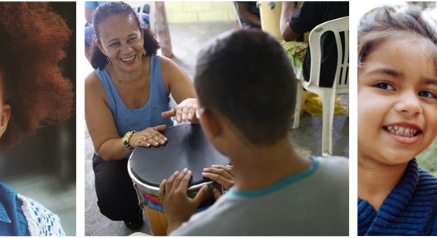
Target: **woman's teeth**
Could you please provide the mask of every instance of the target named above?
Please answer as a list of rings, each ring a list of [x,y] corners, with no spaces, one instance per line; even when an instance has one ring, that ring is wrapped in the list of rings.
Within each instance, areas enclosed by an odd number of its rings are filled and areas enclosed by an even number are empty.
[[[397,135],[412,137],[416,135],[417,131],[416,129],[400,127],[396,126],[390,126],[386,127],[388,131]]]
[[[131,61],[134,59],[135,55],[129,58],[123,59],[120,59],[124,62]]]

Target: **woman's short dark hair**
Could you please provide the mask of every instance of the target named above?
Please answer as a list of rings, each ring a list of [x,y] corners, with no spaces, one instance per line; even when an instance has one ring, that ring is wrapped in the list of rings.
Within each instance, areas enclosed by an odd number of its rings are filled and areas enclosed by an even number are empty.
[[[388,6],[383,6],[374,9],[365,14],[360,20],[358,28],[358,67],[361,67],[365,61],[367,56],[379,45],[387,40],[392,40],[402,35],[413,36],[420,36],[431,40],[436,47],[437,45],[437,35],[436,30],[423,18],[421,8],[417,6],[410,6],[403,11],[396,10],[395,8]],[[437,53],[434,60],[437,62]]]
[[[125,15],[134,18],[137,25],[139,29],[143,31],[144,35],[144,42],[143,46],[147,53],[146,52],[146,56],[155,55],[160,47],[158,42],[155,38],[153,33],[147,25],[141,25],[137,15],[131,6],[126,3],[122,2],[109,2],[99,6],[94,13],[94,20],[93,20],[95,36],[100,43],[100,31],[99,27],[101,22],[107,18],[111,16],[118,15]],[[92,49],[91,64],[94,69],[100,68],[104,68],[108,62],[106,57],[94,43]]]
[[[230,120],[250,143],[259,146],[272,145],[287,136],[292,113],[295,107],[296,87],[296,80],[288,58],[278,41],[273,37],[259,30],[244,29],[225,33],[221,35],[202,49],[198,56],[194,81],[199,101],[203,108],[217,110]]]
[[[15,144],[23,134],[33,134],[39,127],[68,119],[72,113],[74,92],[71,81],[63,77],[59,63],[66,56],[65,48],[72,32],[67,26],[63,18],[51,10],[50,4],[38,2],[0,2],[0,77],[2,85],[3,103],[11,106],[11,116],[7,128],[0,141],[0,150],[4,151]]]

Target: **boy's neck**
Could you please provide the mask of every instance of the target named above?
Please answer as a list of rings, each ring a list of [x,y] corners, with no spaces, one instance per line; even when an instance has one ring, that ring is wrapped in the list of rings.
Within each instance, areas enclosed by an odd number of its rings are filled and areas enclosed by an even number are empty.
[[[405,163],[396,165],[389,165],[369,163],[367,160],[359,156],[358,161],[358,197],[367,201],[377,210],[379,209],[385,199],[396,186],[399,182],[403,176],[409,162]]]
[[[239,148],[234,154],[228,154],[233,165],[233,169],[235,174],[235,188],[238,190],[250,190],[261,189],[269,186],[288,176],[301,172],[308,168],[312,163],[310,159],[299,156],[292,148],[291,142],[288,137],[288,136],[272,146],[256,147],[255,151],[251,148],[247,147]]]

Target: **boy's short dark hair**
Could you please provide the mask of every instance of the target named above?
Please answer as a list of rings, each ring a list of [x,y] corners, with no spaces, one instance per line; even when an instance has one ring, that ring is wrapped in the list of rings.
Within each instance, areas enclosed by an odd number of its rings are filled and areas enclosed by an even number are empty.
[[[201,107],[217,110],[231,121],[253,145],[272,145],[287,135],[292,113],[295,107],[296,82],[294,74],[289,61],[283,49],[277,40],[268,34],[258,30],[243,29],[224,33],[215,39],[202,49],[198,56],[195,77],[195,85]]]

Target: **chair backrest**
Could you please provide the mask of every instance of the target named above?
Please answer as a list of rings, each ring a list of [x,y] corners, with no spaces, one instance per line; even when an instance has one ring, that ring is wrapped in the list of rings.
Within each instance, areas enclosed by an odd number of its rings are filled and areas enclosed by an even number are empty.
[[[349,73],[348,69],[349,65],[349,17],[343,17],[322,23],[315,27],[311,32],[309,38],[309,44],[311,56],[310,84],[317,86],[319,85],[322,53],[321,50],[321,38],[324,33],[329,31],[333,32],[337,47],[337,64],[333,86],[335,86],[337,92],[347,92],[349,87],[348,77]],[[344,47],[342,47],[340,32],[344,32]]]

